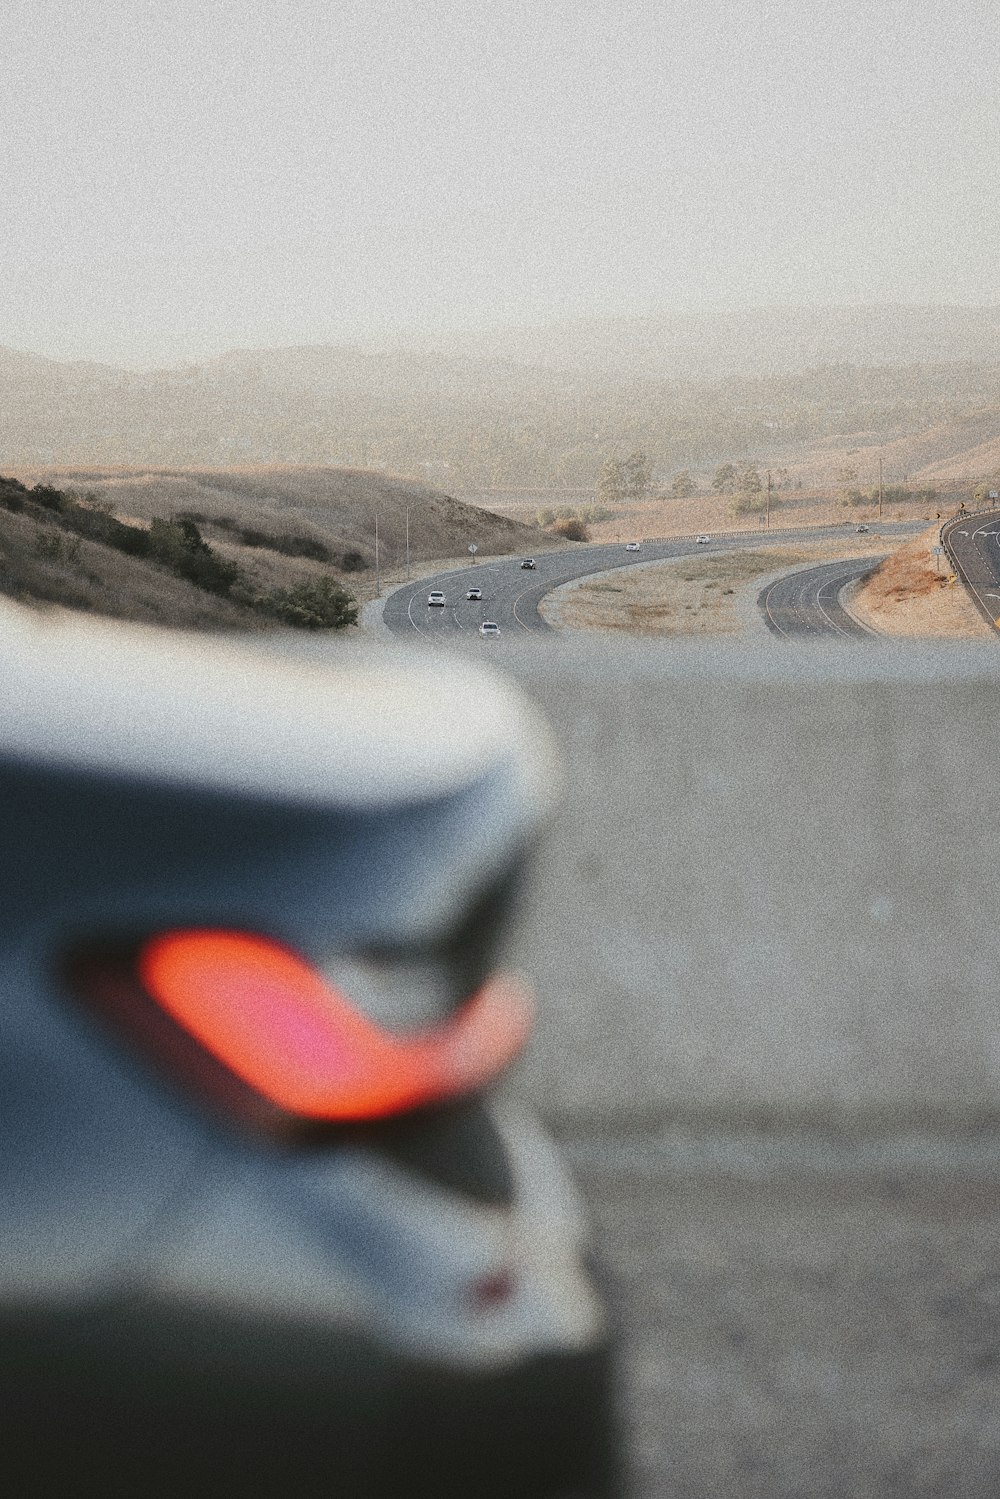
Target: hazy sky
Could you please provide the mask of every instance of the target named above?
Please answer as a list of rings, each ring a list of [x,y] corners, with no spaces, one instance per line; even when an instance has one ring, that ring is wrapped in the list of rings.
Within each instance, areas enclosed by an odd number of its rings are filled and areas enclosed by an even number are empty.
[[[1000,173],[1000,9],[994,0],[688,0],[680,2],[397,0],[3,0],[0,21],[0,169],[3,252],[0,268],[0,343],[55,356],[169,363],[243,345],[321,342],[391,333],[587,315],[783,303],[1000,302],[1000,255],[994,206]]]

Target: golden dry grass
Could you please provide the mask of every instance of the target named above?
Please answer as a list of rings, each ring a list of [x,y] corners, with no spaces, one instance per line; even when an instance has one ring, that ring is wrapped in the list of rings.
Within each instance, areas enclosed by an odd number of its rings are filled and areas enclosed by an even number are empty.
[[[765,513],[734,514],[732,496],[702,494],[684,500],[657,494],[642,502],[619,506],[611,519],[589,526],[590,539],[599,542],[620,542],[710,533],[761,532],[763,537],[779,537],[783,531],[811,527],[843,526],[845,533],[859,523],[878,524],[877,504],[844,506],[841,487],[827,486],[795,494],[776,490],[768,532],[764,532]],[[932,521],[940,508],[943,518],[957,510],[958,500],[943,495],[931,505],[925,499],[884,506],[883,520]],[[508,507],[505,513],[527,520],[533,518],[538,508],[534,504]]]
[[[94,492],[122,517],[139,520],[186,511],[209,517],[229,517],[267,532],[291,531],[323,541],[337,553],[358,550],[374,572],[374,526],[378,515],[381,565],[388,569],[405,563],[408,511],[411,560],[468,557],[467,545],[475,543],[481,557],[548,548],[559,543],[536,528],[465,504],[426,485],[380,473],[338,468],[271,465],[217,468],[56,467],[17,471],[13,476],[28,484],[43,483],[76,493]]]
[[[56,605],[128,620],[199,630],[260,631],[274,626],[249,608],[207,593],[172,573],[149,562],[65,533],[50,525],[41,526],[29,517],[0,510],[0,592],[32,606]]]
[[[983,639],[990,631],[959,581],[951,581],[946,557],[935,558],[932,548],[939,543],[939,528],[935,525],[893,553],[851,597],[850,607],[860,620],[881,633],[904,638]]]

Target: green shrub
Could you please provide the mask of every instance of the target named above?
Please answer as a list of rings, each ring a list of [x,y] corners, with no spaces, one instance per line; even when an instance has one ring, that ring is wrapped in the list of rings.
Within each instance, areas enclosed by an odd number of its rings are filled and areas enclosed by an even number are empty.
[[[353,597],[332,578],[323,577],[304,581],[287,588],[277,589],[256,599],[256,607],[262,612],[293,627],[314,630],[343,628],[357,623],[357,604]]]
[[[241,576],[238,565],[219,557],[202,537],[196,522],[182,515],[172,520],[157,517],[153,520],[148,537],[148,553],[151,558],[205,591],[225,597]]]

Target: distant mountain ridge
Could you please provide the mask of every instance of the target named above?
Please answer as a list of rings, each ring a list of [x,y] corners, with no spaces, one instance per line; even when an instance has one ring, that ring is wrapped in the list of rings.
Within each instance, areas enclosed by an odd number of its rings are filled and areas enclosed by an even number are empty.
[[[902,304],[849,307],[774,307],[732,312],[581,320],[452,336],[428,342],[443,352],[504,359],[556,370],[688,380],[716,380],[734,377],[772,377],[794,374],[820,365],[845,363],[866,366],[961,362],[990,363],[1000,360],[1000,307],[912,306]]]
[[[269,464],[360,468],[404,476],[452,493],[517,488],[592,488],[607,457],[640,448],[663,476],[688,468],[709,475],[716,464],[747,459],[767,465],[798,466],[821,482],[834,482],[854,451],[891,458],[901,474],[946,461],[950,475],[983,460],[1000,431],[1000,308],[870,308],[760,309],[711,316],[596,320],[444,338],[418,347],[379,350],[354,344],[233,349],[200,363],[137,372],[88,361],[63,362],[0,347],[0,471],[64,465],[228,466]]]

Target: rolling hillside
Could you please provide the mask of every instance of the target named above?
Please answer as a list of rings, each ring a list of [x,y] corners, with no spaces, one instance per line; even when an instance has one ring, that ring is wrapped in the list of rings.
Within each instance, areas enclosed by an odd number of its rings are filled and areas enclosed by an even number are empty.
[[[470,542],[485,556],[539,549],[558,543],[533,527],[468,506],[430,488],[383,476],[342,470],[277,468],[173,470],[99,468],[23,471],[0,480],[0,592],[27,602],[55,603],[123,618],[196,628],[258,630],[290,625],[325,629],[339,589],[361,603],[376,593],[374,518],[379,517],[379,561],[383,580],[404,566],[408,517],[411,562],[467,559]]]

